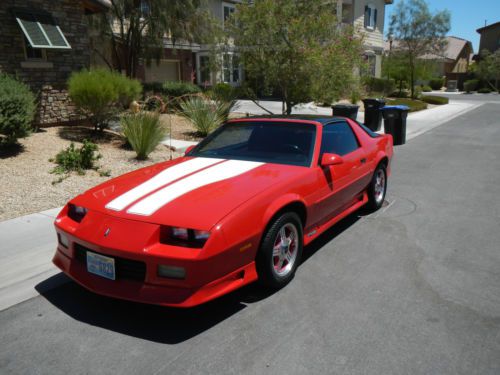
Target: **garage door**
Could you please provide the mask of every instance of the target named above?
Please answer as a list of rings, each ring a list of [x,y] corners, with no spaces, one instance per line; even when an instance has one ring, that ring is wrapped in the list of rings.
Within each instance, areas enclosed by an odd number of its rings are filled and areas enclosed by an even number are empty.
[[[180,81],[180,62],[177,60],[160,60],[158,65],[155,60],[151,62],[151,66],[145,68],[145,82],[155,82],[176,81]]]

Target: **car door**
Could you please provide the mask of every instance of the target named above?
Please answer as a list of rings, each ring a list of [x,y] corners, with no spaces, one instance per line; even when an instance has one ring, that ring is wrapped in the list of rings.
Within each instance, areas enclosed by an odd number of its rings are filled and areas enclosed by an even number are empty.
[[[345,121],[338,121],[323,126],[322,138],[320,154],[320,161],[323,153],[333,153],[341,156],[343,160],[341,164],[322,167],[321,165],[317,165],[321,172],[319,175],[321,192],[318,203],[319,213],[322,223],[337,215],[355,202],[360,193],[364,188],[362,184],[363,177],[366,173],[366,157],[365,152],[350,125]]]

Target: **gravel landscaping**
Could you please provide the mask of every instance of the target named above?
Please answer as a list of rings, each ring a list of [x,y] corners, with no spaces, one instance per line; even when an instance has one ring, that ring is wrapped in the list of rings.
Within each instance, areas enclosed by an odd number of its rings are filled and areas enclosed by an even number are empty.
[[[159,145],[146,161],[136,161],[134,152],[123,147],[123,139],[117,134],[107,131],[101,139],[92,139],[93,133],[90,128],[80,127],[56,127],[45,129],[19,141],[21,148],[9,151],[4,150],[0,152],[0,221],[64,205],[70,199],[88,189],[111,178],[139,168],[180,156],[179,154],[171,151],[164,145]],[[84,176],[72,174],[61,182],[53,184],[60,176],[49,173],[56,165],[48,160],[67,147],[73,139],[76,146],[80,147],[80,142],[86,138],[91,139],[99,145],[99,153],[103,156],[97,163],[101,170],[110,172],[110,177],[100,176],[99,172],[88,170]],[[183,124],[182,129],[188,129],[189,125]]]

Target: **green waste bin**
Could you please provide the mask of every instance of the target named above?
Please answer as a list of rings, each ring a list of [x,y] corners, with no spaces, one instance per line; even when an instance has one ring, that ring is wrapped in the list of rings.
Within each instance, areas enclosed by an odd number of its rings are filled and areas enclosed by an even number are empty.
[[[407,116],[409,111],[409,107],[402,105],[396,105],[394,106],[386,106],[381,109],[383,115],[384,121],[384,132],[387,134],[391,134],[393,138],[393,145],[402,145],[406,143],[406,132]]]
[[[385,100],[381,99],[368,98],[363,100],[365,113],[365,118],[364,123],[370,130],[374,131],[378,131],[381,129],[382,119],[382,114],[380,110],[386,104]]]

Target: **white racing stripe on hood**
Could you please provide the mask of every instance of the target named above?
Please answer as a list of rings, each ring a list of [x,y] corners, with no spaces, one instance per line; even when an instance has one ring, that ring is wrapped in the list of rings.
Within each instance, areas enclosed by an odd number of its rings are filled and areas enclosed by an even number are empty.
[[[118,211],[122,210],[134,202],[157,189],[185,176],[217,163],[224,161],[224,159],[208,158],[195,158],[175,165],[166,169],[150,179],[116,198],[106,205],[105,207],[109,209]]]
[[[206,185],[231,178],[243,174],[264,164],[265,163],[246,161],[230,160],[194,174],[172,184],[154,193],[140,201],[127,210],[127,213],[149,216],[165,205],[183,195]]]

